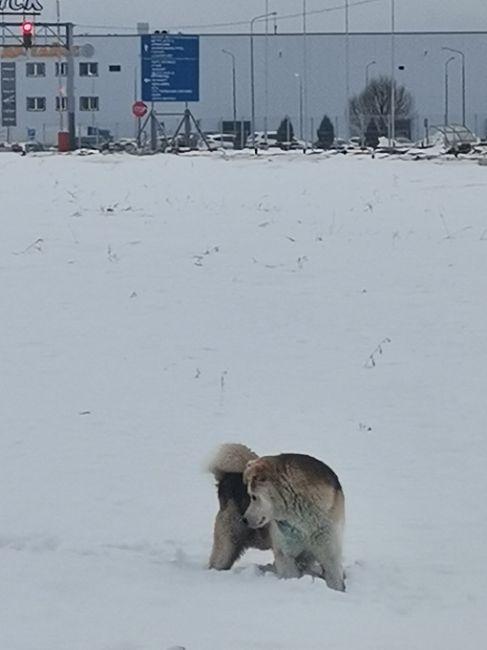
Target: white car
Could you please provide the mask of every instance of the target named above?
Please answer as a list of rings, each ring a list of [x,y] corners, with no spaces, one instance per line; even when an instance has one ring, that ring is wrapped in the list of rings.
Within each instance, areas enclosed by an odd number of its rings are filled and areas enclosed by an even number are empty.
[[[235,149],[235,137],[233,134],[223,133],[210,133],[204,135],[208,143],[210,150],[227,149]],[[198,145],[198,149],[203,150],[207,150],[208,148],[206,144],[202,138]]]
[[[277,131],[267,131],[267,142],[266,140],[265,131],[257,131],[254,133],[255,139],[255,146],[259,148],[272,147],[278,147],[279,143],[277,139]],[[246,148],[253,148],[254,144],[252,137],[252,135],[248,135],[246,142]]]

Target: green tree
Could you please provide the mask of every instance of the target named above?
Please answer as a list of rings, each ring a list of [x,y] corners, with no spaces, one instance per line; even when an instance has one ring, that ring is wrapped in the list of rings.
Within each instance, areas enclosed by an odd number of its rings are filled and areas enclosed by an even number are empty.
[[[328,149],[333,146],[335,138],[334,126],[330,119],[326,114],[324,116],[317,130],[318,146],[324,149]]]
[[[277,140],[280,144],[292,142],[294,138],[294,131],[292,123],[289,117],[287,115],[281,122],[278,128],[277,133]]]
[[[376,124],[374,119],[370,119],[365,132],[365,139],[364,137],[366,147],[371,147],[375,149],[379,143],[379,132]]]

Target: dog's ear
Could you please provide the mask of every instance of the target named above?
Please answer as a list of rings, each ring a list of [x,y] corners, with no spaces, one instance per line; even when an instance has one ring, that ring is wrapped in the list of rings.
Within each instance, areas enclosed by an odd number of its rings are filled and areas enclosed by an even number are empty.
[[[270,469],[269,464],[266,460],[261,460],[254,468],[254,476],[257,483],[263,483],[267,481],[269,477]]]
[[[247,467],[244,473],[244,482],[250,485],[250,489],[253,490],[259,485],[263,484],[269,479],[271,467],[269,462],[264,459],[258,459],[248,463]]]
[[[248,462],[245,469],[243,473],[243,480],[244,484],[248,484],[250,481],[252,473],[252,469],[257,460],[250,460],[252,461],[248,461]]]

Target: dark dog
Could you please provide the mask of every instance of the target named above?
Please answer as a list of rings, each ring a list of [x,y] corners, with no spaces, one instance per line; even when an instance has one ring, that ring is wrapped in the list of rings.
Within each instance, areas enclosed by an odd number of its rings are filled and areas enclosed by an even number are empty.
[[[243,481],[243,474],[249,462],[257,459],[258,455],[244,445],[236,443],[229,443],[221,446],[211,463],[209,469],[217,481],[218,498],[220,507],[215,519],[213,545],[208,567],[220,570],[229,570],[248,548],[266,550],[271,548],[271,543],[268,525],[257,529],[251,528],[243,521],[243,516],[250,504],[250,498],[247,489]]]

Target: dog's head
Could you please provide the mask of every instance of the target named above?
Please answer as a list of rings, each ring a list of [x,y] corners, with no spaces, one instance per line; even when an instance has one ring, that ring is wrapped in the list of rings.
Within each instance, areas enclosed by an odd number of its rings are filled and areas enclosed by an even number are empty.
[[[243,475],[243,479],[247,489],[250,499],[250,504],[243,516],[243,520],[250,528],[260,528],[266,525],[274,518],[273,514],[272,499],[272,489],[273,467],[272,462],[265,458],[260,458],[248,463]]]

